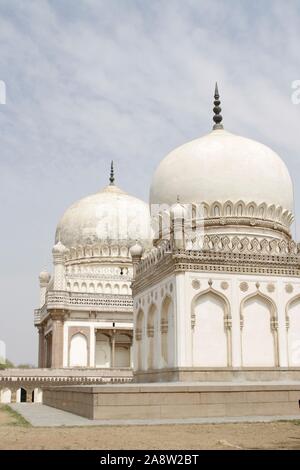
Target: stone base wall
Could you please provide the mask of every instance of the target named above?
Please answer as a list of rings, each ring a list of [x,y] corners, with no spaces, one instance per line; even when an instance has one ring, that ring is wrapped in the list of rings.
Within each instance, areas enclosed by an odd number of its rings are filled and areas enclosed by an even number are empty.
[[[273,381],[300,380],[300,367],[296,368],[196,368],[190,367],[192,368],[179,368],[161,369],[146,371],[135,371],[133,381],[136,383],[148,383],[157,382],[161,383],[168,382],[227,382],[234,383],[237,381]]]
[[[269,415],[300,415],[300,382],[293,384],[252,384],[234,385],[200,384],[194,385],[182,384],[104,385],[96,387],[83,386],[79,387],[52,387],[44,391],[44,403],[48,405],[92,419],[113,420],[150,419],[178,419],[204,417],[227,417]]]

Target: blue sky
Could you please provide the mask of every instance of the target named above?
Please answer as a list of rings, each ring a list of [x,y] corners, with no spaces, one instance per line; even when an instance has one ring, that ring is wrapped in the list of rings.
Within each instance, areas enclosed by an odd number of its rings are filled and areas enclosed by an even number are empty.
[[[159,161],[174,147],[210,131],[212,124],[212,99],[214,83],[218,80],[222,103],[225,129],[261,141],[279,153],[288,166],[295,184],[295,213],[300,217],[300,193],[299,134],[300,106],[291,103],[292,82],[300,78],[299,43],[300,2],[291,0],[250,2],[246,0],[72,0],[0,0],[0,79],[5,81],[7,89],[7,105],[0,105],[0,130],[1,142],[0,165],[1,238],[0,255],[0,338],[7,343],[7,356],[16,362],[37,362],[37,337],[33,325],[33,309],[38,306],[38,274],[43,268],[51,269],[51,253],[56,225],[63,212],[72,202],[103,187],[108,181],[110,159],[115,159],[117,184],[128,192],[147,201],[152,174]]]

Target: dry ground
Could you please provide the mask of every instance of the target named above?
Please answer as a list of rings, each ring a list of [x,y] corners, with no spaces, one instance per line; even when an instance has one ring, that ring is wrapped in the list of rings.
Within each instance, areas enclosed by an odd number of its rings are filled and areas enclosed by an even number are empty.
[[[281,449],[300,449],[300,422],[254,423],[186,425],[137,426],[82,427],[38,428],[31,427],[16,413],[9,411],[7,407],[0,406],[0,449],[147,449]]]

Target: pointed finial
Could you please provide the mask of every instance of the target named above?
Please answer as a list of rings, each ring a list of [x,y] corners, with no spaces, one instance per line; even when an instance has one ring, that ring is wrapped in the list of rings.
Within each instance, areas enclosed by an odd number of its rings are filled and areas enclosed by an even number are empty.
[[[213,111],[214,113],[213,120],[215,123],[213,127],[213,130],[219,129],[223,129],[223,125],[221,123],[223,118],[221,114],[220,114],[222,109],[220,106],[220,99],[217,82],[216,82],[215,86],[214,101],[214,106]]]
[[[114,185],[114,179],[115,181],[114,174],[114,170],[113,159],[111,162],[110,179],[109,177],[110,185]]]
[[[180,197],[181,196],[177,195],[177,203],[180,203]]]

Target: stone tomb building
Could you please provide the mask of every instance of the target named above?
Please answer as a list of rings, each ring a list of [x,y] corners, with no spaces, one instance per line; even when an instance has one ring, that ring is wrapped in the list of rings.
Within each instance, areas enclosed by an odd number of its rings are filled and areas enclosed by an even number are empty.
[[[135,243],[130,250],[133,262],[133,281],[132,286],[134,319],[133,363],[135,384],[100,387],[69,388],[67,404],[62,405],[60,389],[46,390],[45,402],[93,418],[190,418],[204,416],[271,415],[299,415],[300,391],[300,247],[292,238],[291,227],[294,217],[293,185],[287,167],[277,153],[260,143],[231,133],[223,129],[219,94],[216,86],[214,106],[214,125],[211,133],[176,148],[162,160],[154,174],[150,190],[150,204],[156,228],[152,249],[146,252],[141,243]]]

